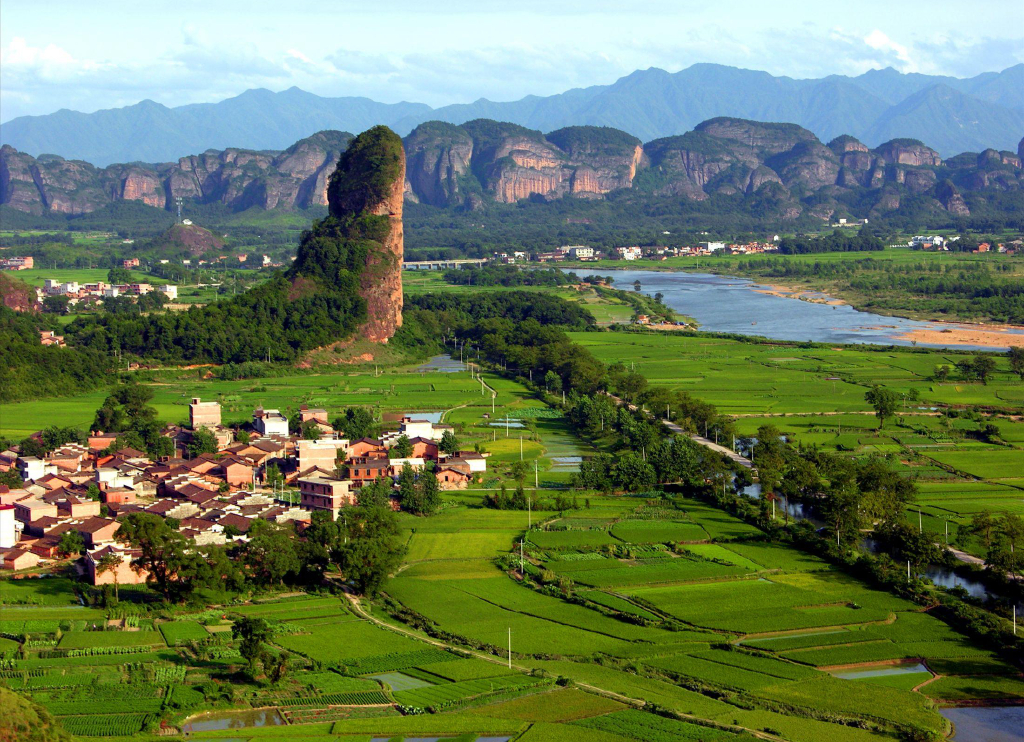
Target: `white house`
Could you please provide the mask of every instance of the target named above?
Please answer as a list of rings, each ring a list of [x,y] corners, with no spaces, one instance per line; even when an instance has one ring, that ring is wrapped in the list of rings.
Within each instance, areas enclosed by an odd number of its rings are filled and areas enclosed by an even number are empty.
[[[278,435],[285,436],[289,435],[287,418],[276,409],[269,409],[265,410],[261,407],[255,410],[253,414],[253,427],[264,436]]]
[[[12,505],[0,505],[0,549],[8,549],[12,548],[17,544],[18,538],[15,523],[15,507]]]
[[[166,284],[158,287],[158,291],[162,292],[169,300],[176,300],[178,293],[177,295],[178,290],[176,285]]]
[[[636,260],[642,258],[642,249],[638,246],[630,246],[626,247],[616,247],[615,252],[624,260]]]

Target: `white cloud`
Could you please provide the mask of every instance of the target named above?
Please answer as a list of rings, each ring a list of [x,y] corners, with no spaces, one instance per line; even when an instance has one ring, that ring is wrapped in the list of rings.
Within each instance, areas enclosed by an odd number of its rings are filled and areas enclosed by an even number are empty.
[[[866,45],[872,49],[885,53],[894,55],[902,64],[901,72],[912,72],[917,71],[915,63],[907,46],[898,43],[889,38],[885,33],[876,28],[866,35],[863,40]]]

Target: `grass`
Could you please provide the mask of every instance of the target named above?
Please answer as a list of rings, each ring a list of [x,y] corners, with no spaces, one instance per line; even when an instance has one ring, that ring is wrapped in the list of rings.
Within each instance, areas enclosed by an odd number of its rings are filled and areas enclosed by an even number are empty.
[[[173,646],[186,643],[190,641],[200,641],[210,637],[209,633],[200,623],[193,621],[174,621],[159,624],[159,629],[168,645]]]

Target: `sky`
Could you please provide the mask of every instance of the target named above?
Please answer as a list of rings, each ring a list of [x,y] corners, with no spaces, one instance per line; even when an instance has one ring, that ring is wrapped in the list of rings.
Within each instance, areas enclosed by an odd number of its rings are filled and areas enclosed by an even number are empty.
[[[1019,0],[856,0],[799,1],[793,0],[647,0],[639,4],[620,0],[525,0],[497,2],[490,0],[377,0],[373,2],[282,0],[148,0],[2,0],[0,7],[0,123],[22,115],[47,114],[63,108],[88,112],[129,105],[148,98],[168,106],[224,100],[254,87],[280,91],[294,86],[324,96],[365,96],[382,102],[415,101],[437,106],[485,98],[500,101],[611,82],[635,70],[657,67],[674,72],[699,62],[720,63],[799,78],[859,74],[873,68],[967,77],[1024,62],[1024,3]]]

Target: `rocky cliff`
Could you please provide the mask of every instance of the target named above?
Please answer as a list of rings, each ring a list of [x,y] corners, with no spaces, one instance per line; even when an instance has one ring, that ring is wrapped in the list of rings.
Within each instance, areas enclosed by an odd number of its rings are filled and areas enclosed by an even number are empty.
[[[480,119],[458,126],[431,121],[416,128],[405,141],[409,162],[407,192],[413,199],[437,206],[459,205],[476,208],[486,199],[508,204],[535,195],[556,198],[566,196],[597,197],[617,189],[630,187],[642,158],[643,150],[640,141],[622,132],[604,127],[569,127],[544,135],[517,125]]]
[[[112,165],[101,169],[82,161],[73,161],[50,155],[32,158],[6,145],[0,149],[0,204],[9,204],[17,210],[37,214],[56,212],[73,215],[91,212],[113,202],[135,201],[159,208],[172,208],[177,197],[200,203],[222,203],[238,211],[255,206],[266,209],[278,207],[303,208],[313,205],[326,205],[326,184],[340,156],[353,137],[343,132],[324,131],[302,140],[282,152],[261,152],[234,148],[181,158],[176,163]]]
[[[1019,190],[1024,186],[1021,165],[1024,142],[1017,153],[992,149],[944,159],[917,139],[894,139],[873,149],[847,134],[823,144],[811,132],[796,125],[719,117],[706,121],[687,134],[654,140],[645,145],[627,133],[606,127],[572,126],[545,134],[513,124],[480,119],[459,125],[435,121],[419,125],[403,142],[408,164],[403,181],[404,199],[439,207],[482,209],[490,203],[513,203],[524,198],[600,198],[628,188],[639,194],[703,200],[713,196],[766,197],[776,213],[795,216],[805,213],[824,219],[843,209],[844,198],[870,204],[872,215],[892,212],[909,197],[961,216],[969,215],[967,194],[984,189]],[[236,211],[248,208],[299,208],[328,204],[328,185],[338,159],[351,140],[350,134],[323,131],[279,153],[232,149],[181,158],[177,163],[113,165],[103,169],[53,156],[30,157],[6,146],[0,149],[0,203],[23,212],[81,214],[118,201],[133,201],[170,209],[178,196],[189,202],[223,204]]]
[[[406,174],[406,164],[401,139],[386,127],[377,126],[359,135],[342,155],[325,188],[330,215],[319,221],[304,235],[289,275],[293,296],[306,296],[322,292],[346,292],[354,282],[365,305],[365,320],[357,332],[360,337],[378,343],[386,343],[402,324],[402,290],[401,271],[404,248],[402,217]]]

